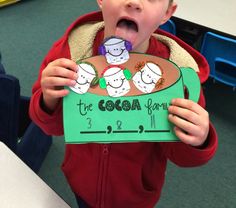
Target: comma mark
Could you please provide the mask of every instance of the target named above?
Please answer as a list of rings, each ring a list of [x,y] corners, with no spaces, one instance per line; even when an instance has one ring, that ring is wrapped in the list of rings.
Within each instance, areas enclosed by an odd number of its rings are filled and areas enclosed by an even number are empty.
[[[112,128],[109,124],[109,126],[107,126],[107,134],[110,134],[112,132]]]
[[[139,128],[139,133],[143,133],[144,129],[143,125],[140,125]]]

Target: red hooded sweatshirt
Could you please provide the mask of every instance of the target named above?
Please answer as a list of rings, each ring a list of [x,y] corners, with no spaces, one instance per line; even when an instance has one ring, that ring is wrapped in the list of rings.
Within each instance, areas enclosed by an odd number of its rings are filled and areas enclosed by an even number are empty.
[[[62,169],[73,191],[87,203],[89,207],[102,208],[119,208],[123,207],[136,208],[153,208],[159,199],[164,182],[167,160],[169,160],[181,167],[191,167],[203,165],[209,161],[213,156],[217,147],[217,135],[214,127],[210,124],[209,134],[206,142],[202,148],[196,148],[180,142],[175,142],[163,143],[165,142],[147,143],[143,142],[137,143],[124,143],[102,144],[91,143],[89,144],[66,144],[66,148],[64,161],[62,165]],[[40,84],[41,74],[45,67],[52,61],[59,58],[71,58],[68,42],[68,36],[73,29],[79,25],[93,21],[102,21],[102,16],[100,12],[95,12],[83,16],[76,20],[67,30],[63,37],[55,43],[45,58],[41,66],[38,79],[34,85],[32,91],[32,96],[30,106],[30,115],[33,121],[44,130],[45,133],[52,135],[63,135],[62,102],[59,104],[54,112],[50,114],[44,112],[40,105],[40,101],[42,96],[42,92]],[[186,50],[194,58],[198,65],[199,71],[198,75],[202,83],[207,79],[209,72],[208,64],[201,54],[176,37],[159,29],[157,33],[170,37]],[[147,52],[148,54],[157,55],[168,58],[170,52],[167,46],[152,38],[150,40],[150,46]],[[98,46],[103,39],[103,31],[99,31],[94,41],[93,54],[97,55]],[[205,108],[205,100],[202,92],[198,103]]]

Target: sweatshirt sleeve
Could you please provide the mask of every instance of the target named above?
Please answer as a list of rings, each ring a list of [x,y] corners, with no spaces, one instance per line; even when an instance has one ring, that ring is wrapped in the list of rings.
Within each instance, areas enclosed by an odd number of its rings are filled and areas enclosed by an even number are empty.
[[[214,155],[216,151],[218,144],[216,131],[212,124],[210,124],[210,127],[208,137],[203,147],[201,148],[192,147],[192,146],[185,144],[181,142],[165,143],[161,143],[164,152],[167,158],[171,161],[177,165],[181,167],[193,167],[202,165],[208,162]]]
[[[34,84],[32,90],[32,96],[31,96],[29,112],[31,118],[46,134],[58,136],[63,134],[63,126],[62,105],[62,101],[60,102],[55,110],[55,111],[50,114],[44,111],[40,105],[42,97],[42,93],[41,84],[40,84],[42,72],[49,63],[59,58],[70,58],[69,48],[68,47],[67,42],[62,39],[61,39],[55,43],[46,56],[41,65],[38,78]]]
[[[162,148],[167,158],[177,165],[181,167],[193,167],[202,165],[208,162],[214,155],[217,149],[218,143],[218,139],[216,131],[211,122],[209,125],[209,131],[208,136],[203,146],[199,147],[201,148],[191,146],[180,141],[180,142],[161,143]],[[205,98],[202,90],[201,90],[199,99],[198,104],[205,108]]]

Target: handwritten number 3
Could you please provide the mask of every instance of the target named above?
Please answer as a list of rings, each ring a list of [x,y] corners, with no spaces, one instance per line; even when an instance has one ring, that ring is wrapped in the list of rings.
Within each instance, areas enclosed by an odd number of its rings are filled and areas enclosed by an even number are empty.
[[[88,124],[88,129],[91,129],[92,125],[92,121],[91,123],[92,119],[91,118],[87,118]]]

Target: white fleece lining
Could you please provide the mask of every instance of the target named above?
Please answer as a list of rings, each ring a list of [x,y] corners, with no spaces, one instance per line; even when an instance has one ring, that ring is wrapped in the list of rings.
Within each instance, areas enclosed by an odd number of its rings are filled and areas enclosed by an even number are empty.
[[[98,31],[103,29],[104,27],[104,22],[91,22],[89,23],[80,25],[72,30],[70,34],[69,33],[68,42],[69,46],[71,55],[71,59],[74,61],[81,59],[87,58],[92,56],[93,46],[94,40]],[[189,67],[193,68],[196,72],[200,72],[199,71],[198,65],[192,56],[183,48],[176,42],[170,38],[162,35],[157,34],[153,34],[153,36],[166,45],[170,48],[170,56],[169,60],[174,62],[178,67]]]

